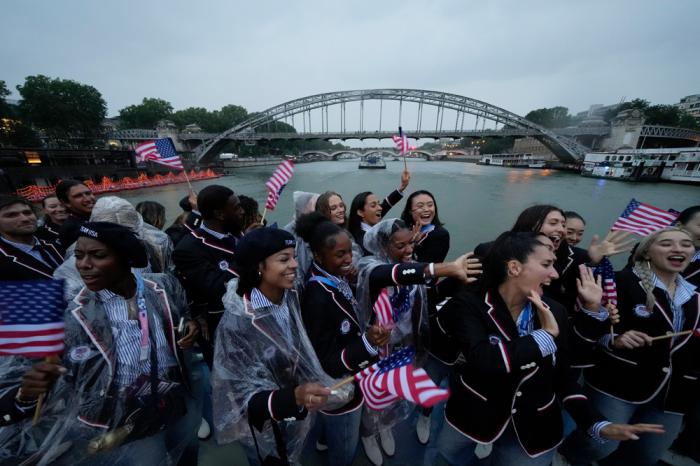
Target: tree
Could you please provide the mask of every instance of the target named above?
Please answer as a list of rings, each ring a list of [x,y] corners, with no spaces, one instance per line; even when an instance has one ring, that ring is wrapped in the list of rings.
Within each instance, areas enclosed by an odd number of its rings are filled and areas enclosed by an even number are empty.
[[[690,114],[684,111],[681,111],[678,126],[682,128],[694,129],[696,130],[700,129],[700,122],[697,118]]]
[[[16,86],[22,98],[19,105],[20,114],[26,122],[44,130],[47,134],[54,137],[81,136],[86,138],[97,135],[101,130],[101,126],[106,114],[106,103],[97,89],[89,85],[82,84],[72,80],[53,79],[43,75],[27,76],[24,85]]]
[[[8,117],[12,115],[12,110],[9,104],[5,101],[6,97],[10,95],[10,92],[6,85],[5,81],[0,80],[0,118],[4,117]]]
[[[244,107],[231,104],[223,107],[217,112],[214,112],[216,117],[216,127],[211,129],[214,132],[223,132],[244,121],[249,117],[248,111]]]
[[[568,114],[568,108],[560,106],[549,108],[543,108],[531,111],[524,117],[528,120],[547,128],[559,128],[569,126],[572,117]]]
[[[643,114],[650,105],[650,101],[640,98],[636,98],[631,101],[622,103],[607,111],[603,117],[605,121],[611,121],[619,112],[630,109],[636,109],[642,111]]]
[[[200,107],[190,107],[183,110],[178,110],[172,114],[171,118],[180,130],[184,129],[188,124],[197,124],[204,132],[212,132],[212,128],[214,125],[214,116],[207,109]]]
[[[125,129],[132,128],[137,128],[150,129],[155,128],[159,120],[172,118],[173,108],[171,104],[163,99],[155,98],[143,98],[142,104],[132,105],[119,110],[120,126]]]

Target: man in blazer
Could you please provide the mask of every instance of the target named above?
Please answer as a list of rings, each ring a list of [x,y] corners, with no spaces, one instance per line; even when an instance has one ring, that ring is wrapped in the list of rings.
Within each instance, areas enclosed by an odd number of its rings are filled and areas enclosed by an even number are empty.
[[[37,229],[37,218],[30,203],[22,198],[11,196],[0,196],[0,280],[23,280],[52,279],[53,272],[63,261],[63,257],[53,244],[39,239],[35,236]]]

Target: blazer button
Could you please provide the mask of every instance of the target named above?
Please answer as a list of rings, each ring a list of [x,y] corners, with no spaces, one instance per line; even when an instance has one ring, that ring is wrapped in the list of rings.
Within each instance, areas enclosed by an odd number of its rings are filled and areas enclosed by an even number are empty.
[[[357,336],[360,337],[361,337],[362,334],[359,332],[357,332]]]
[[[664,373],[668,373],[670,372],[670,368],[669,367],[666,367],[662,368],[662,370]]]
[[[522,396],[522,392],[521,391],[517,391],[515,395],[517,396],[515,397],[520,397]]]
[[[513,414],[517,413],[517,409],[512,409],[511,413],[512,411],[512,415]]]
[[[296,421],[296,418],[294,417],[290,417],[282,419],[287,422],[291,422]]]

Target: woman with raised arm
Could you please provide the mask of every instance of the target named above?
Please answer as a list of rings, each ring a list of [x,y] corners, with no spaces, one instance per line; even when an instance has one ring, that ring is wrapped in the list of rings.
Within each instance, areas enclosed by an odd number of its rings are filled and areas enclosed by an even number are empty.
[[[369,191],[362,192],[354,197],[352,201],[348,217],[348,229],[358,245],[362,246],[365,231],[366,231],[381,220],[387,214],[389,210],[403,198],[403,193],[410,181],[410,172],[407,170],[403,170],[399,188],[390,193],[384,200],[380,202],[376,195]],[[369,252],[362,248],[364,255],[369,255]]]
[[[608,325],[599,326],[597,333],[590,331],[595,328],[581,323],[582,316],[576,316],[575,323],[578,332],[591,340],[600,339],[594,359],[595,365],[584,370],[584,377],[590,399],[602,414],[615,422],[646,422],[664,424],[666,431],[664,435],[651,437],[642,442],[619,445],[615,442],[597,444],[574,432],[563,451],[571,461],[585,463],[606,458],[598,463],[602,465],[633,464],[641,466],[654,465],[679,433],[684,413],[700,399],[700,338],[694,333],[700,324],[700,293],[680,275],[694,254],[693,242],[688,233],[675,227],[669,227],[651,234],[641,241],[633,257],[634,267],[616,273],[617,303],[620,320],[611,336]]]
[[[388,343],[389,332],[375,324],[368,328],[361,322],[357,301],[346,278],[352,267],[352,247],[349,233],[319,214],[314,212],[298,218],[296,232],[310,245],[314,258],[309,279],[303,293],[302,314],[306,330],[325,372],[336,378],[344,378],[358,372],[377,359],[378,347]],[[352,464],[357,448],[363,399],[361,391],[356,387],[354,398],[346,405],[338,409],[320,412],[320,419],[328,448],[328,464],[341,466]]]
[[[295,240],[293,234],[280,229],[263,227],[244,235],[237,245],[235,266],[240,278],[229,281],[224,299],[225,312],[217,331],[212,381],[215,431],[218,441],[223,444],[239,439],[243,444],[250,464],[257,465],[296,463],[311,424],[309,413],[326,406],[330,410],[344,406],[352,397],[352,385],[332,396],[329,388],[335,382],[323,371],[304,329],[294,284],[297,266],[294,256]]]
[[[413,262],[414,232],[401,219],[386,219],[375,225],[364,236],[364,247],[374,255],[362,258],[359,263],[358,298],[363,322],[370,325],[377,324],[390,331],[388,346],[380,349],[380,354],[385,355],[403,347],[412,346],[416,347],[416,365],[420,366],[425,362],[428,333],[427,293],[425,284],[442,277],[452,277],[464,282],[472,282],[480,272],[480,263],[468,254],[463,255],[453,262],[439,263]],[[391,457],[396,450],[391,427],[409,414],[404,403],[397,403],[383,412],[364,411],[362,441],[365,451],[374,465],[382,464],[383,459],[375,435],[378,431],[383,450]]]
[[[452,465],[475,464],[476,458],[473,451],[477,443],[494,443],[490,464],[494,466],[527,465],[549,465],[563,435],[562,408],[570,412],[578,424],[595,437],[622,439],[634,438],[636,432],[657,431],[659,426],[634,426],[611,424],[595,412],[589,404],[568,364],[567,325],[566,313],[562,306],[549,298],[542,298],[545,287],[558,277],[552,243],[546,236],[531,232],[506,232],[496,240],[485,260],[485,275],[478,291],[464,289],[450,300],[442,310],[450,317],[449,326],[459,344],[465,359],[455,370],[450,382],[451,396],[446,405],[445,416],[447,422],[437,440],[437,451]],[[601,301],[602,288],[583,267],[578,292],[590,308]]]
[[[582,264],[596,265],[606,256],[612,256],[631,249],[635,240],[631,238],[629,233],[617,231],[609,233],[604,240],[600,243],[597,235],[594,236],[587,250],[571,247],[566,240],[566,220],[564,211],[554,205],[535,205],[522,211],[510,231],[515,232],[533,232],[542,233],[550,239],[553,245],[556,258],[554,266],[558,274],[558,278],[552,281],[545,289],[545,295],[562,304],[570,315],[574,314],[577,294],[576,281],[578,274],[578,266]],[[484,257],[493,243],[482,243],[475,248],[476,256]]]

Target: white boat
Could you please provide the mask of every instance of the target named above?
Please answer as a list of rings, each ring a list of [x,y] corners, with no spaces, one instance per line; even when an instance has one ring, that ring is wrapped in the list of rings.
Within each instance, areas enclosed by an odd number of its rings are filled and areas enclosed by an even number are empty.
[[[585,156],[581,171],[582,176],[614,179],[628,181],[664,181],[688,183],[700,183],[700,148],[692,148],[652,149],[628,149],[611,152],[590,153]]]
[[[386,164],[384,160],[381,156],[369,155],[364,157],[359,164],[358,169],[386,169]]]
[[[483,155],[477,163],[481,165],[490,165],[501,166],[511,168],[535,168],[540,169],[547,168],[547,164],[544,159],[538,158],[529,153],[525,153],[523,154],[491,154]]]

